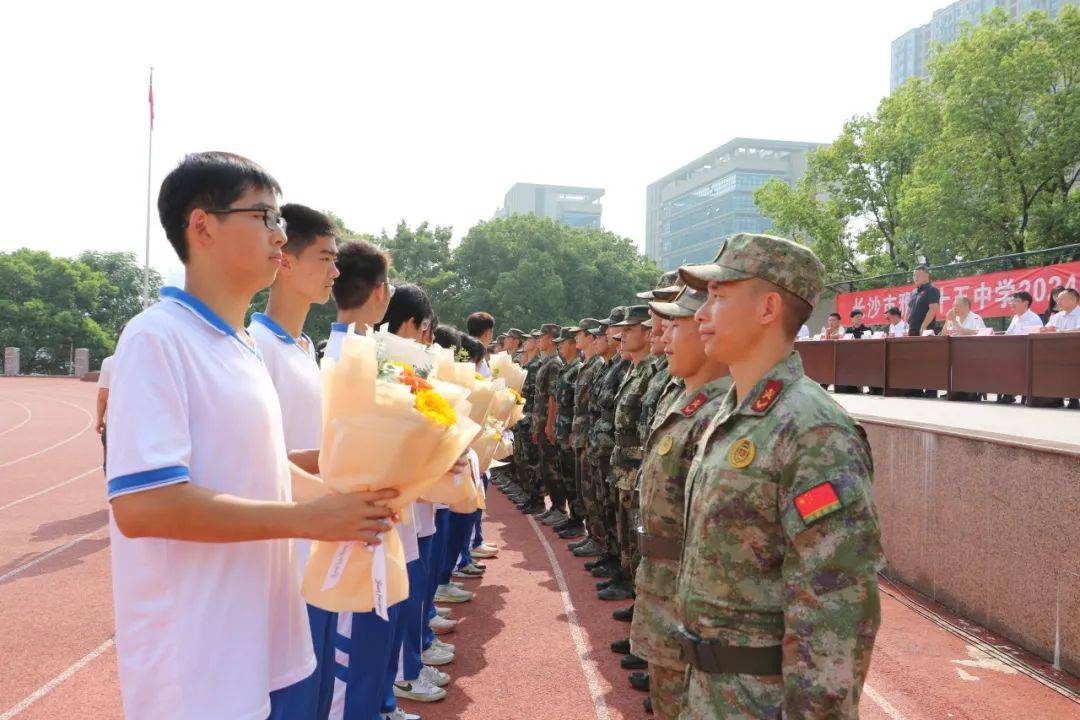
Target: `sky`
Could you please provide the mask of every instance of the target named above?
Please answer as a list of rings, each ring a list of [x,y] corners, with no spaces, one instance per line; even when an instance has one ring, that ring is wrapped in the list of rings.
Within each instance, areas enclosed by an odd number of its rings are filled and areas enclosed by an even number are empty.
[[[358,232],[392,231],[398,221],[452,225],[457,241],[477,222],[491,218],[513,182],[532,182],[603,187],[603,226],[644,246],[646,185],[735,137],[830,142],[851,115],[871,112],[889,89],[890,42],[929,17],[948,0],[761,0],[750,2],[668,0],[648,3],[600,0],[412,2],[108,2],[94,2],[19,3],[6,10],[0,39],[0,207],[4,209],[0,252],[27,246],[69,256],[86,249],[143,251],[146,228],[149,66],[154,66],[155,123],[150,184],[154,200],[162,178],[187,152],[215,149],[245,154],[268,169],[284,187],[284,199],[335,212]],[[171,278],[181,269],[152,211],[149,262]]]

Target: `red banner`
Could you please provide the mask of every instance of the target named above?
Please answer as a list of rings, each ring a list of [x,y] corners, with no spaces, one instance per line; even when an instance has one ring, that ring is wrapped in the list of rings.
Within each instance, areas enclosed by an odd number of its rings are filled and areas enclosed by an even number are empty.
[[[971,298],[973,311],[985,318],[1012,316],[1008,296],[1019,291],[1028,291],[1033,297],[1032,311],[1042,314],[1048,306],[1050,290],[1057,285],[1076,289],[1080,275],[1080,261],[1035,268],[1030,268],[944,280],[932,280],[932,284],[941,291],[941,306],[938,317],[940,321],[959,295]],[[891,307],[899,307],[906,321],[908,310],[908,302],[915,285],[901,286],[840,294],[836,298],[836,310],[846,323],[852,310],[858,307],[864,311],[864,324],[886,324],[886,311]]]

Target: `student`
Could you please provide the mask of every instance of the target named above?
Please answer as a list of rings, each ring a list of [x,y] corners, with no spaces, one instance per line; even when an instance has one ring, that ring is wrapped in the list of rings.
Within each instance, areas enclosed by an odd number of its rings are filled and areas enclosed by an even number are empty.
[[[128,323],[113,360],[108,414],[110,530],[118,664],[125,716],[129,720],[221,720],[283,718],[292,698],[316,667],[306,611],[296,578],[289,538],[376,543],[391,512],[381,505],[396,492],[329,494],[319,480],[288,462],[279,400],[260,353],[242,321],[254,293],[272,283],[281,264],[285,235],[278,204],[279,184],[252,161],[227,152],[189,154],[163,181],[157,202],[164,232],[185,266],[185,288],[164,287],[161,300]]]
[[[345,332],[351,323],[357,332],[364,335],[367,327],[376,325],[384,315],[395,288],[388,280],[391,258],[385,251],[364,240],[351,240],[341,244],[338,249],[337,264],[340,274],[334,281],[332,293],[338,309],[337,320],[331,327],[331,334],[327,341],[326,354],[332,358],[338,357]]]
[[[495,326],[495,319],[491,314],[484,312],[474,312],[466,320],[466,329],[469,336],[478,340],[482,348],[487,348],[492,342]],[[481,359],[478,364],[478,372],[484,377],[490,377],[491,373],[486,358],[486,352],[483,352]]]
[[[329,299],[334,280],[339,274],[335,262],[337,253],[334,224],[325,214],[302,205],[286,204],[280,210],[288,230],[286,244],[282,247],[281,267],[271,288],[265,313],[255,313],[248,328],[258,347],[276,390],[282,414],[286,450],[290,452],[317,450],[321,446],[322,416],[321,377],[312,340],[302,331],[312,304],[325,304]],[[307,610],[317,665],[316,671],[303,682],[306,692],[297,692],[291,699],[295,702],[283,712],[286,718],[326,718],[329,712],[334,682],[334,636],[337,626],[337,614],[308,604]],[[296,539],[293,544],[301,584],[310,548],[310,542]],[[309,470],[317,472],[317,461]]]

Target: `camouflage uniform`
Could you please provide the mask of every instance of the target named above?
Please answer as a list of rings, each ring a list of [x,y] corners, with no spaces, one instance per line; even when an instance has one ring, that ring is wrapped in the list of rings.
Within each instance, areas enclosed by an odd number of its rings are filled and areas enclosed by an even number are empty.
[[[650,690],[655,715],[662,720],[673,720],[678,717],[686,665],[680,658],[680,645],[670,636],[678,624],[674,612],[674,600],[683,532],[684,508],[684,483],[700,437],[731,385],[730,377],[723,377],[706,384],[689,399],[682,392],[672,393],[670,406],[657,413],[652,434],[644,449],[644,458],[640,473],[641,528],[635,539],[641,541],[642,557],[636,575],[636,601],[630,640],[633,653],[649,662]]]
[[[740,403],[730,391],[701,439],[686,482],[685,538],[676,598],[684,656],[691,663],[681,720],[742,718],[854,720],[881,617],[876,575],[883,563],[879,524],[871,496],[872,460],[865,433],[817,384],[805,377],[799,354],[791,352],[745,393]],[[808,249],[779,238],[741,233],[726,239],[713,263],[680,268],[683,279],[692,287],[753,277],[763,278],[814,305],[820,293],[825,269]]]
[[[627,373],[618,393],[614,424],[615,446],[612,453],[611,461],[618,498],[616,525],[621,566],[628,580],[632,579],[638,557],[635,531],[639,518],[639,504],[637,496],[637,477],[642,459],[642,439],[639,433],[639,421],[642,410],[642,399],[650,381],[655,374],[657,357],[650,356],[643,359]]]
[[[539,451],[531,436],[533,423],[532,418],[532,408],[534,403],[536,378],[542,358],[538,354],[523,366],[527,372],[522,391],[525,402],[522,420],[514,427],[515,447],[515,467],[517,474],[518,483],[530,500],[540,497],[538,473],[539,459]]]
[[[630,367],[630,362],[613,355],[594,387],[590,400],[590,413],[592,420],[588,442],[588,456],[603,532],[606,542],[605,552],[613,557],[619,557],[615,524],[617,498],[613,481],[611,481],[611,454],[614,447],[614,421],[616,396],[623,378]]]
[[[638,425],[638,433],[644,446],[649,438],[650,430],[654,417],[659,414],[658,409],[658,402],[671,381],[671,377],[668,370],[668,359],[666,355],[654,356],[655,372],[646,389],[642,399],[642,407]]]
[[[564,364],[562,358],[556,353],[544,357],[537,375],[535,397],[532,409],[533,413],[532,430],[536,435],[536,440],[539,451],[539,475],[542,493],[545,489],[551,499],[553,507],[561,510],[566,504],[561,481],[559,477],[557,448],[548,440],[545,432],[549,407],[548,400],[554,397],[555,383],[559,372]]]
[[[597,504],[587,453],[587,444],[591,421],[589,410],[589,403],[595,381],[605,368],[604,358],[595,355],[583,364],[577,376],[574,392],[574,415],[571,432],[572,444],[576,457],[576,481],[582,507],[584,511],[582,518],[587,521],[589,535],[602,547],[607,540],[602,536],[602,522],[598,516],[599,508]]]
[[[574,397],[576,380],[581,368],[580,358],[576,357],[570,362],[564,364],[558,374],[555,385],[555,397],[557,409],[555,424],[555,433],[558,458],[558,471],[572,516],[580,519],[584,517],[575,483],[575,457],[570,442],[570,437],[574,415]],[[562,342],[574,342],[571,338]]]

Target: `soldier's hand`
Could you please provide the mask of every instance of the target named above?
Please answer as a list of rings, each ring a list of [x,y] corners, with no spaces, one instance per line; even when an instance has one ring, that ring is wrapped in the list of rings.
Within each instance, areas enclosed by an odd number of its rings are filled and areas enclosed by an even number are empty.
[[[346,493],[331,493],[301,504],[304,511],[301,532],[296,536],[325,541],[357,541],[369,544],[379,544],[378,535],[390,529],[394,513],[386,504],[391,499],[398,496],[398,491],[392,488],[375,491],[362,491]]]

